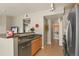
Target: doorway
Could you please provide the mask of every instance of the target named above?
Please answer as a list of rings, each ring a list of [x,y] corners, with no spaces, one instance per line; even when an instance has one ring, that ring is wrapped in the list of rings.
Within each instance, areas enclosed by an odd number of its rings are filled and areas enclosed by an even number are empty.
[[[62,38],[62,24],[61,19],[62,21],[62,15],[60,14],[55,14],[57,15],[52,15],[44,16],[44,44],[46,45],[50,44],[51,46],[52,41],[57,41],[59,45],[61,45],[60,42]]]
[[[37,53],[37,55],[60,55],[58,56],[63,55],[64,55],[62,46],[60,46],[60,43],[62,43],[61,39],[62,37],[61,32],[62,34],[62,29],[60,32],[60,26],[61,28],[60,23],[61,25],[61,19],[62,15],[60,14],[56,15],[52,15],[44,16],[44,48]],[[60,36],[61,36],[61,37],[60,38]],[[47,52],[47,53],[46,54],[46,52]]]

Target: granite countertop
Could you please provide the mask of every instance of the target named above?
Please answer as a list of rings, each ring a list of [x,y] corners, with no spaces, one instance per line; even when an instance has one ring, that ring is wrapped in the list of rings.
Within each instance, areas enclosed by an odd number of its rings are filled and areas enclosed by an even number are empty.
[[[25,42],[28,42],[38,38],[42,36],[43,35],[31,33],[20,33],[18,34],[17,34],[13,37],[12,38],[18,37],[18,43],[21,44]],[[7,38],[6,34],[2,34],[1,33],[0,38]]]
[[[31,35],[36,33],[29,32],[25,32],[27,33],[20,33],[14,34],[14,37],[19,37]]]
[[[42,36],[38,34],[34,34],[36,35],[33,37],[28,38],[26,37],[19,37],[19,44],[20,44],[31,41],[36,39]]]
[[[21,33],[13,34],[15,35],[11,38],[18,37],[26,36],[34,34],[36,34],[31,32],[27,32],[25,33]],[[7,38],[6,34],[0,34],[0,38]]]

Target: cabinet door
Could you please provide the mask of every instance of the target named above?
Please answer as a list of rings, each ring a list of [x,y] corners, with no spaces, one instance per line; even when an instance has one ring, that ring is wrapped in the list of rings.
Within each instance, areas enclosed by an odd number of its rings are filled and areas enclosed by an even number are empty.
[[[32,55],[34,55],[41,47],[41,40],[42,39],[38,38],[32,41]]]
[[[37,45],[38,47],[37,42],[38,44],[38,39],[36,39],[32,41],[32,54],[33,56],[36,52],[38,48]]]
[[[41,49],[42,43],[42,37],[40,37],[39,40],[39,46]]]

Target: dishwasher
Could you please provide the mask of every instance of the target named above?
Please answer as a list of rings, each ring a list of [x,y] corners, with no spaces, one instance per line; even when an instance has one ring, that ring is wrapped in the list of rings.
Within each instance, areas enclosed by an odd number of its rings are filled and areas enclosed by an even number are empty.
[[[27,42],[25,42],[21,44],[18,45],[18,55],[21,56],[31,56],[31,41]]]

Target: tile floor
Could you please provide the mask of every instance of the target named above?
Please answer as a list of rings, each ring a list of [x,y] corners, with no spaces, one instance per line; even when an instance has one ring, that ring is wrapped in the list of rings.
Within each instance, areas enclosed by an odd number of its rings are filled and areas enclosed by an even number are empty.
[[[64,55],[63,51],[63,47],[60,47],[58,41],[59,40],[53,40],[51,45],[46,45],[44,49],[39,50],[37,54],[34,56],[63,56]]]

